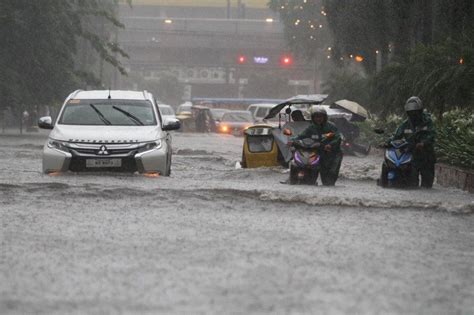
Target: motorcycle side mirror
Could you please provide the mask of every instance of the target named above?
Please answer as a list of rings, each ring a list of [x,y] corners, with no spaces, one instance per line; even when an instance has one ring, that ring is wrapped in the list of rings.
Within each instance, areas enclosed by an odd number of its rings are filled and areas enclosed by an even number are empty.
[[[383,134],[385,131],[384,130],[379,128],[375,128],[373,131],[378,134]]]
[[[290,129],[286,128],[283,130],[283,134],[287,136],[291,136],[292,135],[292,131]]]
[[[289,115],[290,115],[292,111],[290,107],[287,107],[285,111],[286,114]]]

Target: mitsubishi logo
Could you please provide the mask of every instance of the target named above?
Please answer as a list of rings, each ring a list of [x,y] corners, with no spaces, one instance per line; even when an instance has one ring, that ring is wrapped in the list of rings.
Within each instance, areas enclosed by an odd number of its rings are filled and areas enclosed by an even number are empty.
[[[100,155],[107,155],[110,153],[107,151],[107,147],[104,145],[102,145],[99,150],[97,154]]]

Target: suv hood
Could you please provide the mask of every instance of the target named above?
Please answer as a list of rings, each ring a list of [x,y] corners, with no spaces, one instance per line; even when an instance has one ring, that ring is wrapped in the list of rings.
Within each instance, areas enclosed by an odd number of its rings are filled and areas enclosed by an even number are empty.
[[[107,143],[116,142],[121,143],[154,141],[161,138],[165,135],[158,126],[95,126],[61,125],[55,125],[49,136],[50,138],[61,141],[74,142],[102,142]]]

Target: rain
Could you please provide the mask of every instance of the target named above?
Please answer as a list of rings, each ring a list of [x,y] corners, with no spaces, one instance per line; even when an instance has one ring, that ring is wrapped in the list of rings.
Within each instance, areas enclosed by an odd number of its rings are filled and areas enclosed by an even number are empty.
[[[350,6],[342,0],[137,0],[33,1],[4,0],[0,5],[1,36],[5,40],[0,55],[0,241],[0,314],[126,313],[131,314],[467,314],[474,312],[474,192],[473,29],[474,5],[469,1],[361,1]],[[428,118],[435,135],[432,147],[429,136],[412,144],[394,138],[412,127],[409,114],[413,107]],[[316,145],[306,150],[298,137],[315,125],[321,111],[332,131],[310,137]],[[409,170],[424,170],[432,162],[435,182],[427,186],[424,172],[416,173],[416,184]],[[328,179],[340,153],[342,160],[333,186]],[[300,166],[307,151],[311,165]],[[417,165],[417,153],[427,159]]]

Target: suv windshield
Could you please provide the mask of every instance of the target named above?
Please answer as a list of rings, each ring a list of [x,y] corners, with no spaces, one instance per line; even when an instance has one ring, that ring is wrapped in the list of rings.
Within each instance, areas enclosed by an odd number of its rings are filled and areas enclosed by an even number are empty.
[[[98,100],[74,99],[67,103],[59,120],[59,124],[70,125],[114,125],[119,126],[156,125],[156,120],[152,105],[149,101],[141,100]]]

